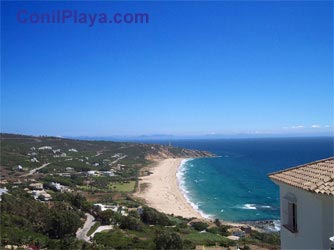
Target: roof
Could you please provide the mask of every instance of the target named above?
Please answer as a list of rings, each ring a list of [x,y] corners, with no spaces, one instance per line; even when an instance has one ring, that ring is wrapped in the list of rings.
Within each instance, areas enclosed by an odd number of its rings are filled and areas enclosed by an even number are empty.
[[[334,196],[334,161],[333,157],[324,159],[287,169],[269,174],[269,178],[270,178],[274,181],[278,181],[310,192],[319,193]]]

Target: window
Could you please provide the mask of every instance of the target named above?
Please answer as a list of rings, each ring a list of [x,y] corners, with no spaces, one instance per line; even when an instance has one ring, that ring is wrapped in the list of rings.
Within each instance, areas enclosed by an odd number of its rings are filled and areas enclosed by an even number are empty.
[[[286,224],[282,225],[290,231],[294,233],[298,232],[297,231],[297,207],[296,203],[288,202],[287,203],[287,210],[285,223]]]

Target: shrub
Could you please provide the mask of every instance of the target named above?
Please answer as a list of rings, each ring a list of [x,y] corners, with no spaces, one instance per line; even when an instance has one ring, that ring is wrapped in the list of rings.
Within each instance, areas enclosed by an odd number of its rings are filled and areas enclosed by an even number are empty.
[[[221,224],[221,223],[219,219],[215,219],[214,222],[218,228]]]
[[[152,208],[146,207],[145,207],[141,216],[142,221],[146,224],[151,224],[156,225],[169,226],[173,224],[171,222],[165,214],[159,212]]]
[[[218,230],[221,235],[224,236],[228,236],[229,234],[228,230],[230,227],[226,225],[221,225]]]
[[[156,249],[159,250],[166,250],[171,249],[169,250],[182,249],[183,247],[183,243],[179,235],[175,233],[172,233],[165,231],[161,232],[158,232],[154,241],[156,245]]]
[[[200,222],[195,222],[191,223],[191,225],[194,229],[198,231],[202,231],[206,229],[208,226],[208,224],[204,222],[202,222],[198,221]]]
[[[207,232],[214,234],[217,234],[218,232],[218,228],[216,227],[212,227],[208,229],[207,228]]]
[[[133,217],[129,216],[125,216],[121,217],[119,228],[120,227],[122,229],[126,229],[138,231],[142,231],[143,228],[142,225],[141,221]]]
[[[256,231],[252,231],[250,235],[252,237],[250,238],[256,239],[264,243],[272,244],[277,245],[281,244],[280,243],[280,237],[278,233],[261,233]]]

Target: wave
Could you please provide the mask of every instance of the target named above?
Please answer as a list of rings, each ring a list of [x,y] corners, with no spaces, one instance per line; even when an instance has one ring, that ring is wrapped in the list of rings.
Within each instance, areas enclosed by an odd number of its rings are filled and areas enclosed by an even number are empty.
[[[250,204],[241,204],[243,205],[238,205],[234,207],[233,208],[249,210],[274,210],[276,209],[271,206],[267,205]]]
[[[278,232],[282,229],[281,228],[280,220],[273,220],[272,223],[272,225],[267,226],[267,228],[266,229],[273,232]]]
[[[191,158],[189,159],[183,159],[177,171],[176,175],[178,183],[179,189],[186,200],[191,206],[194,210],[195,210],[203,217],[208,219],[212,219],[213,217],[214,216],[205,213],[201,210],[199,208],[200,202],[196,203],[195,203],[190,199],[189,194],[190,193],[188,189],[186,188],[185,179],[185,173],[186,175],[188,169],[194,165],[192,164],[187,163],[192,160],[194,160]]]
[[[244,209],[255,210],[257,209],[255,205],[256,204],[245,204],[240,208]]]

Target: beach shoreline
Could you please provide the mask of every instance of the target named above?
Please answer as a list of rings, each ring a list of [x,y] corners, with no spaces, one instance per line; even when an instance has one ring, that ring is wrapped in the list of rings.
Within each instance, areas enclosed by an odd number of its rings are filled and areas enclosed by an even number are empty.
[[[173,214],[176,216],[181,216],[187,218],[194,218],[206,220],[199,212],[194,209],[181,192],[177,178],[177,172],[182,163],[187,158],[169,158],[157,162],[151,166],[150,170],[151,174],[147,176],[140,177],[139,186],[144,185],[148,186],[144,190],[140,190],[134,195],[144,200],[150,206],[156,209],[161,212],[168,214]]]
[[[189,158],[169,158],[163,160],[157,161],[149,167],[149,175],[140,177],[138,185],[139,186],[138,190],[134,195],[139,198],[144,200],[148,206],[152,207],[163,213],[172,214],[175,216],[181,216],[185,218],[194,218],[208,222],[213,222],[213,219],[205,217],[191,205],[182,192],[177,175],[178,171],[181,166]],[[263,228],[272,220],[265,220],[267,221],[245,222],[237,222],[221,221],[222,224],[236,227],[249,226],[253,229],[259,231],[269,231]],[[146,186],[144,190],[140,190],[142,185]]]

